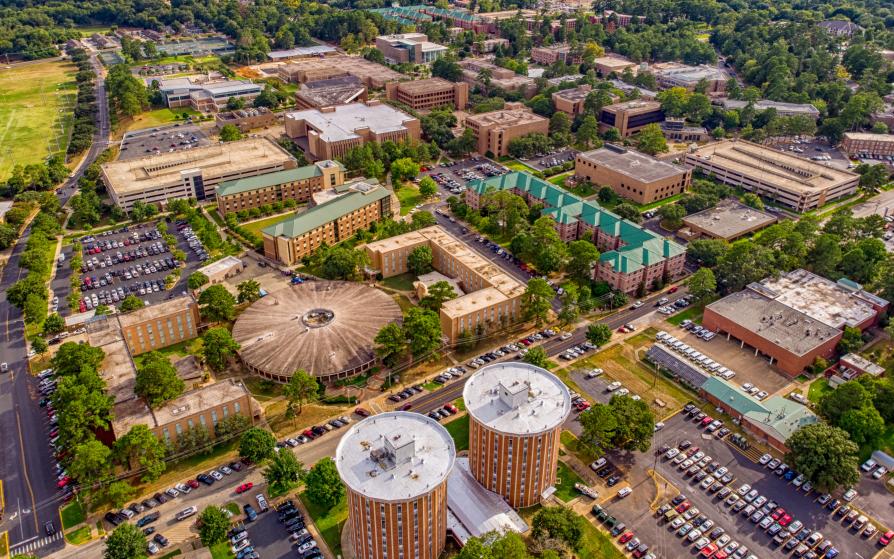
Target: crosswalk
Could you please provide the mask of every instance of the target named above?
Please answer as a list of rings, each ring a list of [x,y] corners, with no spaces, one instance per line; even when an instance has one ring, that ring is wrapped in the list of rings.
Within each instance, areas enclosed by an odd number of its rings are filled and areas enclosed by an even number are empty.
[[[57,532],[53,535],[24,542],[10,546],[10,552],[12,555],[23,554],[29,554],[34,551],[50,544],[63,538],[62,532]]]

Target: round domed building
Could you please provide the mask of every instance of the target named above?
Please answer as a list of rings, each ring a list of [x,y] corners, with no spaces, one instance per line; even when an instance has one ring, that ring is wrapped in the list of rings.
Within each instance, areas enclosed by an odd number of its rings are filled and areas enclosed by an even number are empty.
[[[447,529],[447,481],[455,460],[455,447],[452,437],[441,424],[422,414],[396,411],[374,415],[357,423],[346,432],[339,442],[335,455],[336,466],[346,489],[350,534],[354,556],[360,559],[381,559],[396,558],[436,559],[444,549]]]
[[[391,296],[377,289],[356,283],[320,280],[291,285],[262,297],[245,310],[235,322],[232,335],[240,345],[238,353],[246,367],[259,376],[276,382],[287,383],[297,370],[302,369],[323,381],[331,381],[360,374],[373,367],[377,361],[374,351],[374,337],[385,324],[402,320],[401,309]]]
[[[522,508],[539,503],[544,491],[555,484],[561,429],[571,410],[571,399],[569,389],[558,377],[539,367],[522,362],[504,362],[483,367],[468,378],[463,391],[463,397],[469,416],[469,465],[472,473],[482,486],[504,497],[512,508]]]

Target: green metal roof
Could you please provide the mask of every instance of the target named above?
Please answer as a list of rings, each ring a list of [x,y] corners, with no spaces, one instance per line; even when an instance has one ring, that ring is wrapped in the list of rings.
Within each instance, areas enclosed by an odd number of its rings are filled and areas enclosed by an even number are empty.
[[[268,236],[293,238],[308,232],[377,201],[384,199],[392,194],[389,190],[379,185],[367,185],[370,189],[366,191],[354,190],[309,209],[289,219],[263,229],[262,233]]]
[[[744,415],[751,423],[772,434],[781,441],[785,441],[800,428],[818,422],[817,416],[807,407],[778,395],[770,398],[762,404],[766,411],[758,412],[751,411]]]
[[[225,196],[252,191],[289,182],[309,179],[317,176],[321,176],[322,172],[317,165],[310,165],[301,167],[269,173],[262,175],[233,180],[224,182],[219,185],[216,192],[216,196]]]
[[[556,185],[538,178],[525,172],[514,172],[483,180],[470,181],[469,188],[481,196],[490,190],[504,190],[517,189],[543,201],[549,206],[541,212],[562,224],[571,224],[581,221],[612,236],[619,237],[623,246],[616,250],[606,252],[601,255],[600,261],[610,263],[615,271],[627,273],[632,272],[686,252],[684,247],[630,221],[623,219],[599,206],[595,201],[584,200]]]
[[[716,377],[709,377],[701,387],[701,389],[743,416],[750,413],[767,414],[768,412],[767,408],[755,399],[728,382]]]

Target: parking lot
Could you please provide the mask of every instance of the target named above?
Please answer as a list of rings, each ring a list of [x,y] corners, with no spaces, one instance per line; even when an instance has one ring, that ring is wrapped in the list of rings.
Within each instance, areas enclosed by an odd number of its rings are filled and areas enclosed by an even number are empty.
[[[448,194],[459,195],[466,189],[469,180],[482,179],[507,173],[509,169],[489,159],[476,156],[471,158],[449,162],[444,162],[422,174],[430,176],[436,181],[441,189]]]
[[[740,545],[749,548],[741,557],[753,554],[760,558],[792,554],[790,550],[777,547],[760,526],[748,517],[736,512],[715,494],[702,489],[695,476],[690,477],[675,464],[656,453],[663,445],[675,447],[685,440],[691,441],[690,451],[695,448],[713,458],[712,463],[728,469],[733,478],[728,484],[731,494],[746,483],[769,501],[774,501],[792,517],[790,526],[799,521],[812,532],[817,530],[838,549],[842,557],[872,557],[875,553],[878,534],[867,538],[858,535],[838,518],[815,501],[819,496],[815,491],[807,494],[788,481],[755,462],[726,442],[708,433],[684,414],[677,414],[666,421],[665,427],[656,433],[650,453],[609,454],[609,461],[619,464],[629,475],[634,494],[643,493],[654,509],[680,492],[684,493],[691,505],[713,522],[715,527],[720,527]],[[642,499],[609,499],[602,506],[631,530],[660,557],[678,557],[697,553],[689,539],[677,536],[668,523],[654,515],[643,515]],[[659,476],[653,481],[642,474],[652,467]],[[652,502],[659,489],[663,497]]]
[[[796,137],[784,142],[776,143],[774,147],[780,150],[796,156],[808,159],[840,169],[847,169],[852,167],[853,165],[847,156],[836,148],[830,146],[828,142],[814,138],[807,138],[799,139]]]
[[[578,151],[571,148],[566,148],[541,157],[535,157],[527,159],[521,159],[529,166],[539,171],[560,165],[570,161],[574,161]]]
[[[181,124],[181,123],[160,127],[132,131],[125,134],[121,142],[119,160],[126,160],[164,153],[190,149],[197,147],[210,145],[211,141],[201,128],[191,122]]]
[[[190,235],[188,227],[175,224],[169,224],[169,232],[177,238],[177,247],[186,254],[186,266],[182,268],[180,277],[171,289],[165,290],[164,278],[182,263],[175,261],[154,222],[82,237],[83,265],[80,270],[73,271],[70,266],[72,251],[71,245],[62,249],[66,259],[58,269],[52,284],[55,297],[59,297],[59,311],[64,315],[92,310],[98,305],[116,306],[128,295],[135,295],[149,305],[185,293],[188,276],[199,267],[208,254],[194,245],[198,240]],[[67,309],[66,299],[70,291],[70,279],[72,274],[80,275],[82,296],[79,308]]]

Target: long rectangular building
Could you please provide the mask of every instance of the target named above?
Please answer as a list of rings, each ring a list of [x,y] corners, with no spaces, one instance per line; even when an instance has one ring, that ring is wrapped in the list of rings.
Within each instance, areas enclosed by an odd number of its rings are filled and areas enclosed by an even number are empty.
[[[246,80],[214,79],[210,80],[201,75],[176,78],[146,78],[148,86],[154,81],[158,83],[159,91],[165,104],[170,108],[189,107],[202,112],[215,112],[225,108],[229,99],[234,98],[249,102],[259,95],[263,90],[263,85]]]
[[[708,144],[694,151],[685,153],[684,164],[713,176],[717,180],[735,186],[740,186],[744,189],[800,212],[812,210],[834,200],[856,193],[860,177],[852,172],[831,167],[743,140],[729,140]]]
[[[198,335],[199,313],[197,303],[187,295],[140,309],[119,316],[119,322],[124,339],[132,355],[136,355],[176,344],[194,338]]]
[[[220,183],[294,168],[298,165],[291,155],[275,143],[263,138],[251,138],[238,141],[122,161],[113,161],[101,165],[103,181],[113,202],[124,211],[129,211],[137,201],[164,206],[171,199],[194,199],[201,201],[213,198]]]
[[[438,225],[420,230],[367,244],[366,251],[370,258],[371,267],[377,270],[386,278],[408,272],[408,256],[416,247],[429,246],[433,255],[432,267],[437,271],[458,281],[464,294],[443,304],[440,313],[442,331],[452,344],[465,332],[474,335],[499,330],[521,319],[520,299],[526,287]]]
[[[894,135],[890,134],[858,133],[856,132],[845,132],[841,143],[841,147],[848,155],[858,157],[875,156],[890,156],[894,155]]]
[[[614,289],[632,294],[641,289],[648,290],[657,283],[678,278],[683,274],[685,248],[674,242],[602,208],[594,201],[584,200],[558,186],[523,172],[515,172],[487,179],[471,181],[464,200],[473,208],[479,208],[482,196],[491,191],[507,190],[522,197],[530,204],[543,204],[542,215],[552,217],[556,230],[563,241],[584,239],[592,242],[602,253],[593,273],[594,279],[605,281]]]
[[[304,83],[350,75],[359,78],[366,87],[379,89],[384,87],[386,82],[407,79],[405,75],[395,71],[386,66],[367,60],[361,57],[342,55],[308,58],[294,60],[290,63],[279,67],[277,73],[281,80],[290,83]]]
[[[353,182],[336,187],[326,196],[320,196],[324,201],[291,218],[266,228],[262,230],[265,256],[292,266],[324,244],[331,246],[350,237],[360,230],[366,229],[373,223],[394,215],[393,193],[381,185],[369,182]]]
[[[217,188],[217,202],[220,215],[224,216],[228,213],[247,210],[267,204],[292,200],[300,203],[309,201],[314,193],[341,185],[345,182],[345,168],[339,162],[324,160],[311,165],[223,183]]]
[[[620,196],[634,201],[639,204],[647,204],[683,193],[691,182],[691,170],[659,160],[631,149],[625,148],[607,143],[603,148],[577,154],[575,161],[575,175],[586,179],[593,185],[608,185]]]
[[[458,110],[464,109],[468,103],[469,93],[469,85],[464,82],[455,83],[439,78],[429,78],[420,80],[400,82],[390,82],[385,85],[387,99],[399,101],[416,110],[425,110],[443,106],[448,106]]]

